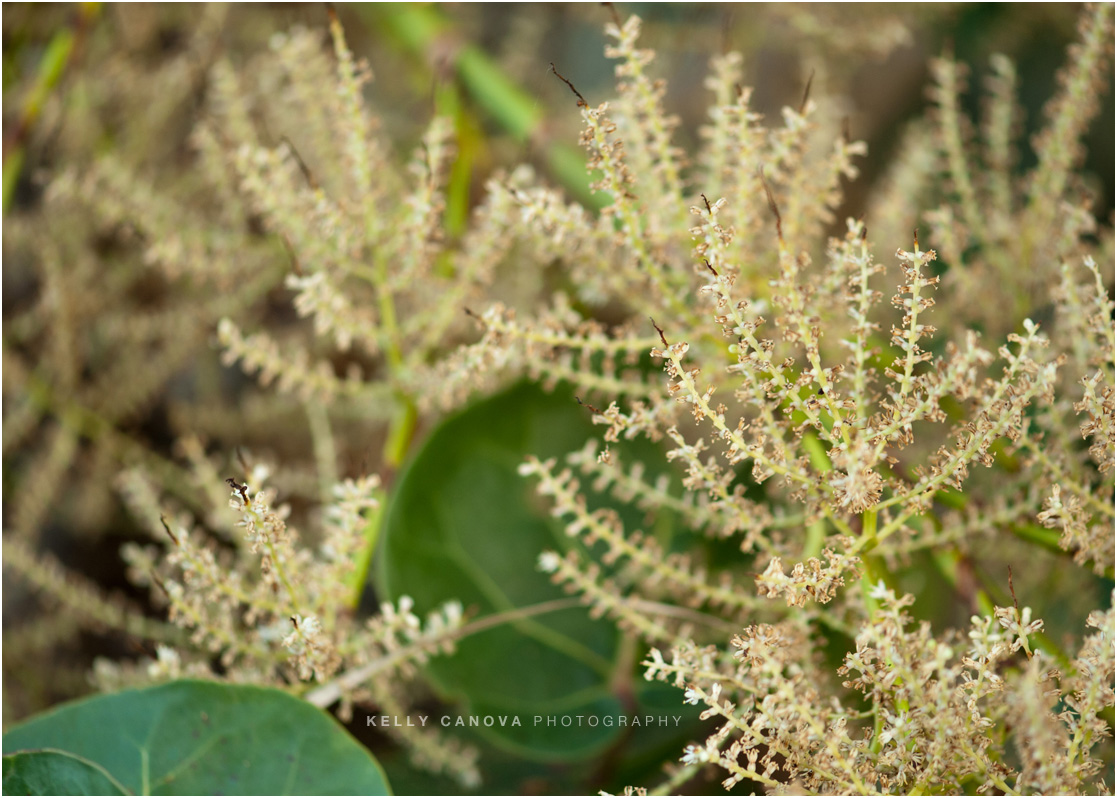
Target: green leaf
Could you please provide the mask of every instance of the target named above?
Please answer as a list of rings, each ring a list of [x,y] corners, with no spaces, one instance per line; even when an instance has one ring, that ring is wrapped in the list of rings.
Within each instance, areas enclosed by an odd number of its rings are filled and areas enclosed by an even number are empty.
[[[8,795],[123,795],[127,794],[123,787],[98,765],[64,751],[42,750],[3,756],[3,794]]]
[[[274,689],[191,680],[183,680],[150,688],[97,696],[67,704],[18,725],[3,736],[4,754],[50,748],[87,761],[128,792],[147,795],[198,794],[288,795],[297,794],[390,794],[385,775],[376,760],[326,713],[284,692]],[[78,772],[75,765],[50,764],[62,776]],[[50,783],[47,792],[65,792],[68,782]],[[13,776],[30,772],[15,758]],[[9,764],[4,760],[4,791],[8,790]],[[22,775],[33,788],[43,789],[43,783]],[[54,772],[41,769],[36,772],[45,779]]]
[[[429,612],[445,601],[457,599],[479,616],[560,599],[565,594],[535,567],[540,553],[547,549],[565,550],[573,544],[534,493],[534,484],[516,472],[527,455],[558,458],[580,447],[595,433],[587,411],[565,390],[549,395],[526,383],[473,406],[437,427],[400,479],[388,511],[378,585],[389,598],[411,595],[419,611]],[[620,703],[609,687],[616,656],[616,631],[611,624],[590,619],[585,609],[577,607],[497,626],[461,640],[456,654],[431,661],[426,672],[446,698],[465,700],[469,715],[494,716],[495,724],[475,730],[499,746],[528,757],[553,760],[580,758],[596,753],[616,739],[618,728],[547,725],[546,717],[624,714]],[[519,717],[520,726],[499,726],[499,716]]]

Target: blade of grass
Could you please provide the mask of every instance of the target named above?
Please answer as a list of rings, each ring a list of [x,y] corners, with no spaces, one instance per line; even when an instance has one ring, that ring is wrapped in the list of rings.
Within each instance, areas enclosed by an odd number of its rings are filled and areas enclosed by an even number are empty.
[[[578,148],[558,142],[546,141],[542,134],[544,117],[536,100],[519,86],[481,49],[471,44],[463,44],[452,52],[449,62],[469,99],[518,141],[540,145],[544,154],[544,159],[553,176],[577,200],[588,207],[600,208],[607,197],[592,193],[589,188],[590,179],[585,166],[585,158]],[[409,54],[430,61],[429,54],[450,32],[449,24],[432,8],[408,4],[381,5],[371,4],[363,7],[366,19],[372,28],[386,32],[389,38]]]
[[[29,134],[54,90],[58,87],[67,66],[81,42],[90,23],[100,11],[100,3],[83,3],[75,24],[55,32],[47,46],[39,63],[35,82],[24,100],[19,118],[9,139],[4,141],[2,203],[0,211],[6,215],[26,159],[25,145]]]

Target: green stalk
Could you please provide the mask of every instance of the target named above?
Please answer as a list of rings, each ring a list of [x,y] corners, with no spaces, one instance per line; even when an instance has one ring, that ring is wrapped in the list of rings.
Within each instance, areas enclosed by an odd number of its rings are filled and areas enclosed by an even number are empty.
[[[397,320],[394,299],[390,291],[383,287],[388,284],[388,263],[384,257],[378,257],[374,268],[381,322],[386,338],[385,354],[389,371],[394,378],[403,370],[403,356],[400,344],[400,330]],[[411,441],[417,420],[417,409],[413,398],[402,392],[397,392],[398,410],[390,428],[384,451],[385,462],[393,469],[397,469],[405,457]]]
[[[803,555],[803,559],[817,558],[821,553],[826,534],[826,525],[824,521],[820,519],[810,525],[807,529],[807,535]]]
[[[25,151],[22,145],[16,145],[3,161],[3,177],[2,212],[6,214],[25,161]]]
[[[380,504],[374,509],[370,511],[366,518],[367,523],[362,534],[366,542],[365,546],[358,555],[354,570],[346,581],[350,598],[349,606],[356,610],[358,606],[366,584],[385,516],[384,509],[387,502],[387,493],[380,489],[376,494]]]
[[[484,145],[481,131],[463,103],[457,86],[450,84],[439,86],[436,91],[435,102],[438,115],[452,119],[455,131],[456,155],[451,166],[445,190],[445,208],[442,219],[445,232],[449,238],[456,239],[465,231],[468,221],[473,167],[479,151]],[[442,253],[445,262],[439,262],[440,269],[449,269],[448,251]]]
[[[862,514],[862,534],[860,539],[854,549],[867,553],[872,550],[877,544],[878,513],[874,510],[869,510]]]
[[[412,441],[418,418],[418,410],[413,400],[409,397],[400,396],[400,408],[391,425],[384,450],[384,457],[387,464],[393,470],[398,469],[406,457]]]

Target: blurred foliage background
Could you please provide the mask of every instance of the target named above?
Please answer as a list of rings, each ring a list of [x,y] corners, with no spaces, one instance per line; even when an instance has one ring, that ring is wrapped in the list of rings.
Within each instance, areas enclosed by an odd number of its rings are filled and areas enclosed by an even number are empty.
[[[1027,135],[1037,129],[1043,102],[1053,93],[1055,73],[1073,36],[1078,4],[632,4],[617,6],[617,13],[644,17],[644,43],[658,53],[657,67],[669,78],[667,105],[682,118],[680,145],[692,143],[708,104],[702,84],[710,55],[730,49],[743,51],[755,109],[772,116],[784,105],[797,105],[813,72],[813,91],[848,97],[851,134],[871,144],[865,174],[849,203],[854,213],[897,142],[899,129],[927,108],[928,59],[949,50],[971,67],[972,86],[988,73],[988,55],[1002,52],[1018,64]],[[277,32],[293,26],[324,27],[325,7],[316,3],[217,8],[199,5],[37,5],[8,3],[3,26],[3,63],[5,164],[22,149],[24,164],[17,185],[22,210],[34,207],[35,171],[113,148],[139,163],[164,169],[186,160],[185,143],[209,65],[223,55],[245,63]],[[612,12],[598,4],[510,4],[387,7],[363,3],[338,9],[354,52],[369,60],[376,76],[368,94],[405,153],[449,84],[456,83],[477,136],[474,170],[479,179],[499,166],[530,160],[545,161],[548,144],[575,144],[580,123],[567,90],[549,71],[554,62],[592,103],[612,88],[612,66],[604,56],[602,26]],[[1089,138],[1090,161],[1085,171],[1098,175],[1106,200],[1099,216],[1112,206],[1113,94],[1111,87]],[[179,97],[168,92],[154,107],[139,83],[159,84],[158,70],[173,63],[194,90]],[[215,27],[207,48],[180,59],[206,23]],[[84,126],[83,114],[100,116],[97,136]],[[477,50],[485,68],[465,65]],[[978,93],[972,91],[970,111],[977,115]]]
[[[48,552],[97,587],[143,605],[146,597],[128,583],[118,553],[121,543],[142,537],[119,505],[111,483],[118,463],[137,447],[171,460],[176,439],[224,406],[237,410],[221,422],[248,446],[267,447],[278,462],[305,460],[310,435],[296,425],[275,436],[276,418],[257,415],[240,398],[252,383],[219,363],[211,327],[185,343],[146,342],[131,380],[144,377],[139,394],[122,403],[111,381],[87,369],[75,377],[97,400],[24,418],[15,412],[39,383],[33,377],[44,354],[31,312],[43,291],[38,262],[49,257],[63,282],[71,269],[95,281],[97,265],[138,256],[128,229],[73,226],[72,220],[45,218],[44,190],[51,178],[68,168],[79,172],[108,153],[151,182],[152,190],[184,186],[203,219],[210,197],[189,188],[193,181],[190,136],[206,92],[210,67],[222,57],[248,72],[273,35],[296,25],[325,30],[328,15],[324,4],[209,5],[5,3],[3,19],[4,252],[3,256],[4,376],[3,523],[35,549]],[[691,150],[710,100],[703,84],[710,56],[733,48],[742,52],[755,110],[776,118],[782,106],[798,106],[805,91],[845,97],[849,134],[868,142],[869,153],[837,219],[861,214],[910,123],[927,110],[928,60],[949,50],[971,67],[967,110],[976,120],[990,53],[1005,53],[1017,63],[1024,113],[1022,139],[1037,130],[1081,8],[1068,4],[631,4],[611,8],[596,4],[447,4],[416,6],[345,5],[337,8],[351,49],[370,62],[375,78],[365,91],[401,158],[413,148],[433,112],[450,114],[455,120],[460,151],[448,203],[445,226],[450,237],[461,231],[489,176],[526,160],[578,199],[587,197],[577,141],[580,122],[570,90],[550,73],[552,63],[593,106],[610,94],[614,76],[603,49],[602,25],[615,14],[645,18],[642,46],[657,50],[656,72],[668,80],[667,107],[682,118],[677,143]],[[119,634],[86,632],[5,569],[4,614],[4,724],[90,690],[87,677],[96,656],[127,660],[141,653]],[[1113,224],[1114,101],[1112,80],[1088,139],[1086,173],[1099,189],[1098,219]],[[537,767],[509,757],[502,770],[507,783],[485,785],[488,791],[555,791],[568,773],[541,779]],[[138,281],[125,287],[134,306],[160,308],[166,286]],[[359,436],[337,436],[348,448],[338,454],[356,473],[373,444]],[[397,792],[450,789],[436,782],[415,781],[402,770],[391,773]],[[290,314],[287,302],[269,301],[266,313]],[[75,248],[88,253],[92,267],[71,262]],[[57,432],[67,425],[78,432],[67,439]],[[374,735],[365,739],[376,749],[386,743]],[[1021,170],[1035,161],[1025,148]],[[115,436],[98,434],[104,423]]]

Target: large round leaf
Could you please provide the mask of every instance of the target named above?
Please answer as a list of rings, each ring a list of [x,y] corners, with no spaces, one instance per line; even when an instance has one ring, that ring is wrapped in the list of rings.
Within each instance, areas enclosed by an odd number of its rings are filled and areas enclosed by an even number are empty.
[[[327,794],[390,794],[387,781],[377,761],[326,713],[279,690],[186,680],[150,688],[97,696],[64,705],[11,729],[3,738],[3,753],[48,749],[63,751],[92,763],[125,789],[136,794],[235,794],[258,795]],[[8,789],[9,763],[5,760],[5,793]],[[60,781],[54,792],[67,789]]]
[[[520,476],[516,469],[530,453],[540,458],[559,457],[579,448],[595,433],[586,408],[580,407],[569,392],[547,393],[524,383],[450,418],[436,429],[399,480],[387,516],[378,587],[392,599],[409,594],[419,610],[430,611],[446,600],[458,599],[480,616],[555,600],[565,594],[535,567],[540,553],[547,549],[564,550],[574,545],[535,494],[535,483]],[[454,656],[432,660],[427,673],[446,697],[465,700],[467,714],[497,717],[497,724],[478,730],[495,743],[525,756],[547,759],[577,758],[595,753],[617,738],[618,728],[599,725],[576,730],[547,722],[552,717],[624,714],[621,704],[608,685],[616,664],[616,630],[610,623],[592,620],[580,606],[503,625],[464,638]],[[501,715],[510,719],[503,727],[498,723]]]

